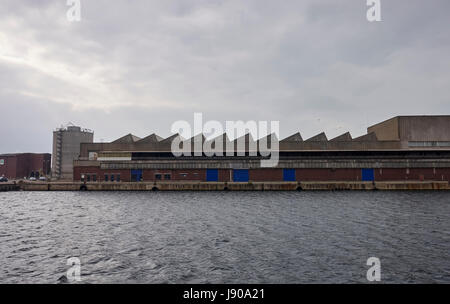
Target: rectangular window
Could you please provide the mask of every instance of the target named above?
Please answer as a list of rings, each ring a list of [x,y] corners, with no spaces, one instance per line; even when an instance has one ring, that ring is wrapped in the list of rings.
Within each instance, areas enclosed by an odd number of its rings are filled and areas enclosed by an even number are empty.
[[[93,174],[92,177],[93,182],[96,182],[97,180],[97,175],[95,174]]]
[[[88,174],[86,176],[86,181],[89,182],[91,181],[91,176],[92,175]]]
[[[104,176],[104,181],[107,182],[108,182],[108,176],[106,173]]]
[[[114,182],[115,177],[114,174],[111,174],[111,182]]]
[[[156,180],[161,180],[162,178],[161,174],[156,174],[155,177]]]
[[[140,182],[142,181],[143,171],[144,170],[139,169],[137,170],[131,170],[131,182]]]
[[[121,177],[120,174],[117,174],[116,177],[116,181],[119,182],[121,181]]]
[[[95,152],[89,152],[89,160],[97,160],[97,153]]]
[[[165,174],[164,177],[165,180],[170,180],[171,179],[171,175],[169,174]]]
[[[4,165],[5,164],[5,160],[4,159],[0,159],[0,165]]]

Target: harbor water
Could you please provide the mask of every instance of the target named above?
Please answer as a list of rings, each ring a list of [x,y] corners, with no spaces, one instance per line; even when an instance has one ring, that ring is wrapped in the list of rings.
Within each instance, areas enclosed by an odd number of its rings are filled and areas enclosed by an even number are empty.
[[[377,257],[381,263],[381,283],[450,283],[450,196],[447,191],[439,192],[413,191],[407,192],[132,192],[0,192],[0,283],[56,283],[68,270],[67,260],[72,257],[79,257],[82,283],[367,283],[367,259]]]

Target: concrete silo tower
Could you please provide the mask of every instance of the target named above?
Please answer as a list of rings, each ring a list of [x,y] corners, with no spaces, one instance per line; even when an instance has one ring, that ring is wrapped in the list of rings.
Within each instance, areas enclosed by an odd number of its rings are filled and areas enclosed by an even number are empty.
[[[92,143],[94,134],[92,130],[82,129],[78,126],[68,125],[70,126],[62,127],[53,132],[53,143],[52,166],[52,179],[61,180],[73,180],[73,163],[74,159],[77,159],[80,153],[80,143]]]

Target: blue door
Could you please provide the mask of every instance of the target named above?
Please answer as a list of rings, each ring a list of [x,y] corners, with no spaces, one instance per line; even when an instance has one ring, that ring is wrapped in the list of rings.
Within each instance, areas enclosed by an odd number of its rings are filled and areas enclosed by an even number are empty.
[[[374,169],[362,169],[362,181],[374,181]]]
[[[295,169],[283,169],[283,180],[286,181],[296,181],[296,178]]]
[[[238,182],[248,182],[249,180],[249,170],[247,169],[237,169],[233,170],[233,181]]]
[[[131,170],[131,181],[134,182],[140,182],[142,179],[142,170]]]
[[[206,180],[209,182],[217,182],[218,180],[218,169],[207,169],[206,176]]]

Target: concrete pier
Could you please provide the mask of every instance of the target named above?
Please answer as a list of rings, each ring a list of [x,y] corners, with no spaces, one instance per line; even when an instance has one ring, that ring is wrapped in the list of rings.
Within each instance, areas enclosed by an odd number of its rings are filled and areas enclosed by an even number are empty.
[[[11,191],[15,191],[20,190],[20,188],[17,184],[13,183],[0,183],[0,192]]]
[[[90,183],[72,182],[20,182],[18,185],[21,190],[28,191],[300,191],[304,190],[323,191],[356,190],[450,190],[449,182],[445,181],[410,181],[374,182],[343,182],[339,181],[333,182],[230,182],[173,182],[140,182],[136,183],[120,182],[94,182]]]

